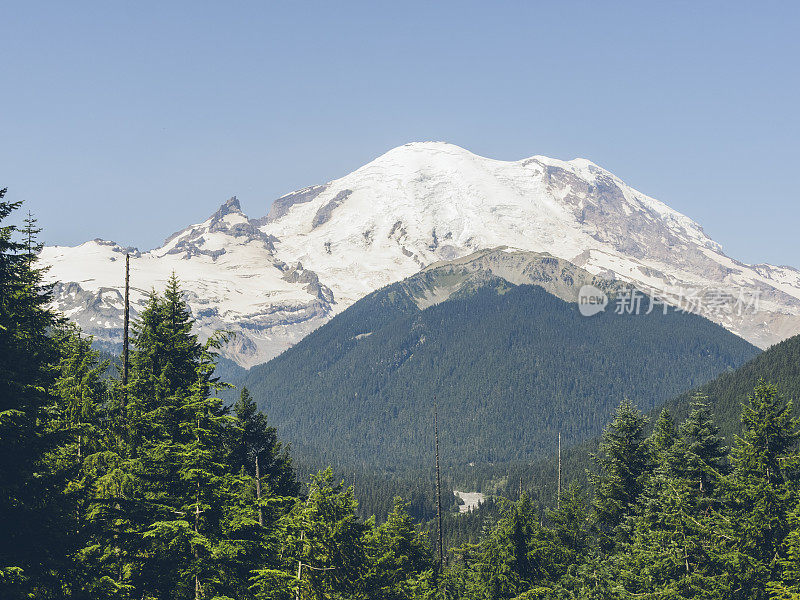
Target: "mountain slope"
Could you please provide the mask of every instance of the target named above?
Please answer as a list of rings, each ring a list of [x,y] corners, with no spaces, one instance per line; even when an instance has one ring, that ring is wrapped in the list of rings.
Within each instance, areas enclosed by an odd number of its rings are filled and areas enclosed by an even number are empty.
[[[716,421],[722,432],[732,444],[732,436],[741,432],[740,416],[742,403],[746,401],[761,378],[776,385],[783,396],[794,401],[795,414],[800,415],[800,336],[795,336],[771,347],[731,373],[724,373],[712,381],[694,390],[686,392],[666,402],[665,406],[679,422],[688,414],[691,402],[696,393],[705,396],[716,416]]]
[[[668,409],[676,422],[681,423],[689,413],[693,397],[698,394],[704,396],[715,416],[715,422],[720,429],[720,434],[725,437],[727,446],[733,446],[734,436],[741,433],[740,415],[742,406],[761,378],[776,385],[780,394],[785,398],[793,400],[794,415],[800,416],[800,336],[794,336],[764,351],[733,371],[723,373],[710,381],[671,398],[650,412],[650,423],[654,422],[663,407]],[[467,485],[479,490],[489,482],[505,481],[510,482],[525,481],[527,485],[535,485],[542,497],[554,501],[557,487],[557,463],[554,454],[531,464],[502,465],[498,467],[487,465],[472,469],[460,469],[456,475],[462,485]],[[588,454],[597,451],[599,437],[595,437],[581,444],[563,449],[562,472],[564,481],[569,482],[573,480],[584,481],[586,470],[594,468]],[[506,485],[499,491],[511,497],[516,491],[515,485]]]
[[[392,150],[341,179],[297,191],[274,201],[266,218],[248,219],[233,199],[202,224],[192,226],[168,239],[161,248],[133,255],[132,277],[137,303],[151,286],[160,285],[173,269],[191,290],[190,305],[201,320],[201,333],[217,328],[237,331],[238,340],[225,354],[246,367],[268,360],[370,292],[407,277],[429,265],[500,246],[550,254],[570,262],[599,277],[617,279],[658,291],[676,305],[690,297],[696,311],[763,348],[800,331],[800,271],[787,267],[744,264],[727,257],[693,220],[633,189],[611,173],[584,159],[562,161],[539,156],[512,162],[487,159],[448,143],[413,143]],[[53,247],[43,250],[42,261],[51,266],[51,278],[64,283],[57,288],[57,305],[99,337],[113,343],[119,341],[121,265],[118,260],[124,250],[115,244],[96,240],[74,248]]]
[[[498,250],[426,269],[413,277],[370,294],[271,362],[251,369],[243,382],[287,439],[314,445],[318,456],[335,463],[401,469],[429,462],[434,394],[439,406],[443,462],[452,465],[529,459],[551,450],[559,431],[567,444],[577,443],[599,433],[623,395],[650,409],[681,391],[741,364],[757,351],[752,345],[701,317],[676,311],[621,316],[610,310],[589,318],[581,316],[575,302],[566,302],[544,288],[574,299],[581,284],[599,280],[573,265],[546,255]]]

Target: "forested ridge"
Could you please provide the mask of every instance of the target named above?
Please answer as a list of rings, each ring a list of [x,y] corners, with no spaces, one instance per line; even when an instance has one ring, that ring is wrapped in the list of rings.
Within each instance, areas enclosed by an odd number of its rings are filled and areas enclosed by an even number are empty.
[[[621,401],[601,436],[586,485],[566,484],[556,503],[523,491],[512,498],[494,498],[475,514],[447,519],[444,527],[467,529],[461,538],[474,540],[450,550],[440,565],[425,524],[414,523],[406,501],[396,498],[387,516],[359,518],[356,493],[328,469],[298,481],[290,452],[246,389],[229,408],[219,398],[215,362],[222,334],[200,344],[176,278],[163,290],[153,292],[133,328],[129,378],[124,385],[79,331],[49,310],[50,296],[37,265],[36,223],[30,218],[21,229],[2,224],[19,205],[5,201],[0,192],[0,598],[160,599],[367,599],[698,598],[800,598],[800,459],[797,421],[784,389],[759,379],[748,393],[730,392],[740,407],[739,436],[724,439],[714,421],[715,398],[696,395],[678,425],[665,410],[648,427],[648,419],[628,400]]]
[[[376,468],[398,473],[430,463],[433,396],[440,407],[443,464],[451,466],[531,460],[554,452],[559,432],[566,446],[598,436],[621,399],[626,396],[648,411],[680,393],[744,363],[759,351],[751,344],[702,317],[670,310],[632,316],[616,314],[613,308],[587,319],[579,314],[576,303],[566,302],[535,285],[512,285],[502,279],[489,277],[484,284],[420,311],[403,281],[368,295],[271,362],[252,368],[242,380],[262,408],[295,444],[304,462],[309,455],[321,462],[349,468]]]

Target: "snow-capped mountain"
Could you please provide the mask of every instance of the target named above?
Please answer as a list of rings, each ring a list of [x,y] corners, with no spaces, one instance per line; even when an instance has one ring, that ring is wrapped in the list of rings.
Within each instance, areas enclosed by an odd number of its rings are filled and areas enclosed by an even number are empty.
[[[134,308],[140,306],[150,288],[161,289],[172,270],[182,280],[202,334],[220,328],[237,332],[236,340],[225,353],[245,367],[266,361],[368,293],[410,275],[435,262],[456,259],[482,249],[498,247],[548,253],[602,277],[618,279],[659,292],[675,305],[690,297],[691,307],[762,348],[800,332],[800,271],[789,267],[744,264],[726,256],[696,222],[630,187],[609,172],[585,159],[565,161],[536,156],[512,163],[484,158],[451,144],[427,142],[401,145],[341,179],[293,192],[274,201],[266,218],[248,219],[234,197],[209,219],[170,236],[162,247],[143,253],[133,250],[131,268]],[[41,256],[57,286],[57,306],[102,341],[120,341],[122,287],[125,249],[111,242],[96,240],[74,247],[46,247]],[[749,301],[744,311],[731,308],[740,293]]]

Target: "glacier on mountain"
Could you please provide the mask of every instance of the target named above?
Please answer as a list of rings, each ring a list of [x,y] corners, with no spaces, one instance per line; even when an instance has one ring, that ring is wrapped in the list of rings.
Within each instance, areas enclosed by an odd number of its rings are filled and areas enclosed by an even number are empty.
[[[151,289],[162,289],[173,270],[182,282],[202,336],[223,328],[237,334],[223,354],[248,367],[273,357],[371,291],[404,278],[436,262],[457,259],[483,249],[500,247],[551,254],[602,278],[615,278],[672,297],[676,288],[744,288],[759,293],[757,314],[701,313],[762,348],[800,332],[800,271],[789,267],[745,264],[728,257],[694,220],[631,188],[611,173],[585,159],[564,161],[538,156],[511,162],[483,158],[446,142],[424,142],[398,147],[340,179],[294,192],[275,200],[266,216],[250,220],[234,197],[207,220],[171,235],[161,247],[143,252],[98,239],[73,247],[46,247],[40,255],[56,285],[56,306],[100,341],[114,346],[121,341],[121,293],[125,252],[131,252],[132,303],[135,315]]]

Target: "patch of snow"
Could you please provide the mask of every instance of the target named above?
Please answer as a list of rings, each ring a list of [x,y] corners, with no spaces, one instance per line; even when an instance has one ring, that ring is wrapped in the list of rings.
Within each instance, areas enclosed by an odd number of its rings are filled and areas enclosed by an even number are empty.
[[[453,490],[453,493],[463,500],[463,504],[459,505],[459,512],[464,513],[468,512],[478,507],[485,499],[485,494],[478,492],[466,492],[455,490]]]

